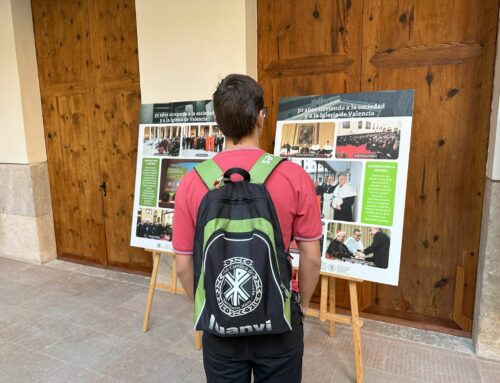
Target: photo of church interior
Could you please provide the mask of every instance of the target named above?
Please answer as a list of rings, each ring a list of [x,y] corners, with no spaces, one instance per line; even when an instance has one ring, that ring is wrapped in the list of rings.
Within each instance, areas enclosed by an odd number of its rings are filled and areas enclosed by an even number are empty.
[[[327,158],[332,157],[333,147],[333,143],[335,128],[335,122],[327,122],[323,123],[306,123],[284,124],[282,130],[280,149],[280,155],[284,157],[304,157]]]

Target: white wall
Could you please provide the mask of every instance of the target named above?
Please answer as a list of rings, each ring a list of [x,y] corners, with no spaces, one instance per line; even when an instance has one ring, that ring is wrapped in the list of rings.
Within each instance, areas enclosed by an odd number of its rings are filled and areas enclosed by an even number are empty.
[[[24,130],[29,163],[36,163],[46,161],[46,150],[44,138],[44,133],[40,90],[38,78],[38,73],[31,7],[31,0],[11,0],[17,61],[20,88]]]
[[[14,163],[25,164],[46,161],[46,154],[44,140],[41,106],[34,40],[30,0],[0,0],[0,50],[1,54],[0,67],[0,114],[2,118],[0,125],[0,163]]]
[[[0,0],[0,85],[0,113],[1,117],[0,128],[0,163],[28,163],[28,157],[25,142],[21,101],[21,95],[17,62],[11,6],[11,0]]]
[[[257,72],[257,61],[256,0],[136,0],[136,8],[142,104],[187,100],[210,99],[219,81],[229,73],[244,73],[255,77]]]

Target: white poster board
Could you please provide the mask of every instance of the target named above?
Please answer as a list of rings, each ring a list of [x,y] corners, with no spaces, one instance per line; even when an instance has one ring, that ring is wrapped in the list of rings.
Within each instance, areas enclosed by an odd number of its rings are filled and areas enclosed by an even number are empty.
[[[223,150],[225,139],[215,123],[212,103],[211,99],[201,101],[191,101],[162,104],[147,104],[141,106],[135,187],[133,219],[131,227],[131,246],[168,252],[172,250],[172,229],[175,206],[175,193],[183,176],[197,164]]]
[[[410,144],[414,94],[412,90],[280,98],[274,153],[299,164],[311,177],[315,185],[323,223],[322,253],[321,272],[339,274],[392,285],[398,285]],[[294,258],[294,265],[298,265],[298,253]]]

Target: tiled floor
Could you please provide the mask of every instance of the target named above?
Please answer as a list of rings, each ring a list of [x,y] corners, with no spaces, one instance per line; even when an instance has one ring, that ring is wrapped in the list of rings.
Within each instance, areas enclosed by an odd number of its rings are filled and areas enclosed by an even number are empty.
[[[0,382],[12,383],[35,382],[97,382],[204,382],[201,352],[194,350],[191,320],[191,304],[185,296],[156,292],[150,323],[150,331],[144,335],[141,329],[147,291],[148,278],[56,261],[44,266],[30,265],[0,258]],[[366,382],[394,383],[437,382],[447,383],[500,382],[500,363],[480,359],[474,356],[470,340],[370,321],[366,321],[362,336],[362,347]],[[351,334],[348,328],[339,326],[336,337],[328,337],[327,326],[314,319],[306,319],[303,382],[354,382],[355,373]]]

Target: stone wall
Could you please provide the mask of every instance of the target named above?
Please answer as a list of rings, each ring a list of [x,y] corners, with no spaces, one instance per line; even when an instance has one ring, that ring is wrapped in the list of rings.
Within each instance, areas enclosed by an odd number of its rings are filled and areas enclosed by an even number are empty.
[[[483,210],[482,231],[478,269],[478,273],[473,330],[473,336],[476,352],[479,356],[500,360],[500,181],[493,181],[487,177],[485,188],[485,201]]]
[[[56,258],[56,253],[53,218],[52,214],[47,162],[35,164],[0,164],[0,180],[2,180],[0,190],[0,256],[35,263],[44,263]]]

